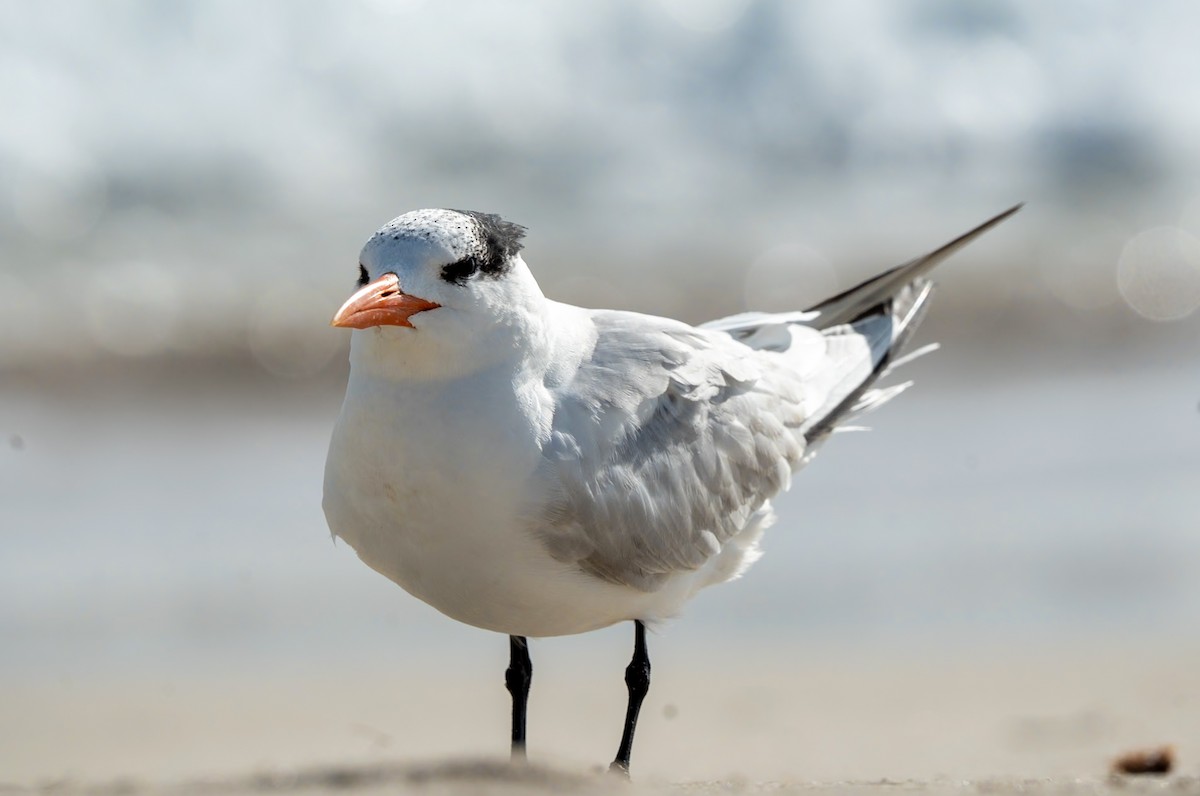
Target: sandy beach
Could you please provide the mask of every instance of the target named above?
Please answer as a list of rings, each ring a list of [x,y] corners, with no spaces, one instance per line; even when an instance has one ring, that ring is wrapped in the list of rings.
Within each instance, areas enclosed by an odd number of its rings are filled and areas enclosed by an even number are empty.
[[[1054,655],[1011,650],[898,660],[847,651],[805,661],[803,650],[784,645],[711,655],[703,660],[662,643],[634,757],[634,792],[1015,792],[1200,791],[1200,695],[1194,673],[1200,669],[1200,650],[1139,646]],[[624,697],[615,650],[582,664],[578,647],[555,651],[554,642],[535,645],[537,668],[530,717],[530,767],[512,770],[504,760],[508,701],[494,662],[478,659],[439,667],[425,652],[400,669],[211,676],[43,683],[0,691],[0,763],[5,791],[152,792],[442,793],[613,792],[621,787],[599,769],[613,747]],[[1170,778],[1110,779],[1110,759],[1126,749],[1170,743],[1175,746],[1177,770]]]

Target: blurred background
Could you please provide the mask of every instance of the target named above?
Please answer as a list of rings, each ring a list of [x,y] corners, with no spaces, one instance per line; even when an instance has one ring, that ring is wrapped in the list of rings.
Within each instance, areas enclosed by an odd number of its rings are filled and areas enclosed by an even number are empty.
[[[903,371],[917,387],[870,419],[875,432],[837,437],[782,499],[763,559],[743,581],[706,592],[653,643],[657,671],[682,671],[754,649],[785,673],[787,661],[931,661],[970,655],[1067,654],[1120,647],[1164,661],[1196,642],[1200,610],[1200,103],[1195,102],[1200,8],[1182,0],[1162,3],[910,0],[895,3],[684,0],[591,3],[402,1],[4,2],[0,5],[0,688],[10,709],[0,723],[0,779],[217,771],[306,760],[301,744],[208,757],[146,716],[183,716],[186,694],[225,693],[230,713],[208,736],[231,733],[241,705],[272,683],[292,717],[309,696],[391,672],[387,729],[330,721],[327,757],[447,750],[387,741],[417,726],[403,699],[415,671],[489,686],[487,737],[504,750],[504,639],[452,623],[367,569],[328,536],[319,505],[325,447],[345,381],[347,336],[327,321],[354,286],[358,248],[376,228],[408,208],[448,206],[495,212],[529,227],[525,257],[551,298],[700,320],[741,311],[795,309],[936,246],[1020,200],[1027,208],[940,269],[941,292],[920,337],[944,348]],[[591,663],[618,702],[630,635],[625,628],[534,645],[534,661],[569,703]],[[108,718],[80,721],[86,695],[110,698]]]

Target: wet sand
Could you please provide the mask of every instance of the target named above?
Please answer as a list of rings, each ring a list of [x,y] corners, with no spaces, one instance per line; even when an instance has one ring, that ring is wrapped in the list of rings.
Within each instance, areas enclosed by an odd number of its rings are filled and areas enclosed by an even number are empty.
[[[1076,793],[1157,791],[1200,792],[1200,650],[1151,646],[1047,654],[1013,650],[898,660],[859,654],[826,654],[817,662],[781,645],[690,661],[680,652],[660,654],[635,748],[633,792],[919,793],[984,792]],[[427,658],[398,670],[264,672],[122,681],[113,675],[90,682],[7,683],[0,688],[0,780],[5,791],[247,793],[427,793],[618,792],[622,789],[600,766],[616,746],[624,689],[610,661],[571,664],[545,654],[546,665],[536,670],[530,717],[530,767],[513,770],[503,761],[508,699],[492,660],[448,669]],[[1110,759],[1129,748],[1174,744],[1177,769],[1169,778],[1110,779]]]

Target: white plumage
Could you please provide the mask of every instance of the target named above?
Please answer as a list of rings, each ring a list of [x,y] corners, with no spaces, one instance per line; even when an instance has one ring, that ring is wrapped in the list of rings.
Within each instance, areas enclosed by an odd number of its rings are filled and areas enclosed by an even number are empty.
[[[770,501],[839,424],[885,402],[905,387],[874,388],[917,324],[932,291],[925,272],[1016,207],[933,253],[887,272],[804,312],[743,314],[694,327],[666,318],[569,306],[545,298],[519,253],[522,228],[483,214],[431,209],[403,215],[380,230],[362,249],[363,286],[334,321],[352,327],[351,376],[327,461],[324,507],[330,526],[367,564],[453,619],[516,637],[574,634],[626,620],[655,621],[675,615],[698,589],[737,577],[759,556],[758,540],[772,519]]]

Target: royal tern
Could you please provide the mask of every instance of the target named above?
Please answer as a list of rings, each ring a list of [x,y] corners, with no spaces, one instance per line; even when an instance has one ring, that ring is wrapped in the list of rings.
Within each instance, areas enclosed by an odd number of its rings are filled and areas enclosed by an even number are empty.
[[[513,757],[524,757],[526,706],[532,671],[526,638],[582,633],[626,620],[635,623],[635,648],[625,675],[629,697],[624,730],[612,768],[627,773],[638,712],[650,682],[645,625],[674,616],[699,589],[739,577],[759,556],[758,539],[773,519],[770,503],[838,425],[887,401],[908,385],[874,386],[896,364],[932,293],[926,274],[942,260],[1020,208],[1019,204],[924,257],[907,262],[801,312],[739,314],[696,327],[674,320],[630,312],[586,309],[546,299],[520,254],[525,228],[487,213],[420,209],[392,220],[368,240],[360,255],[359,288],[336,313],[332,325],[352,328],[349,383],[327,458],[323,506],[330,527],[365,563],[453,619],[509,636]]]

